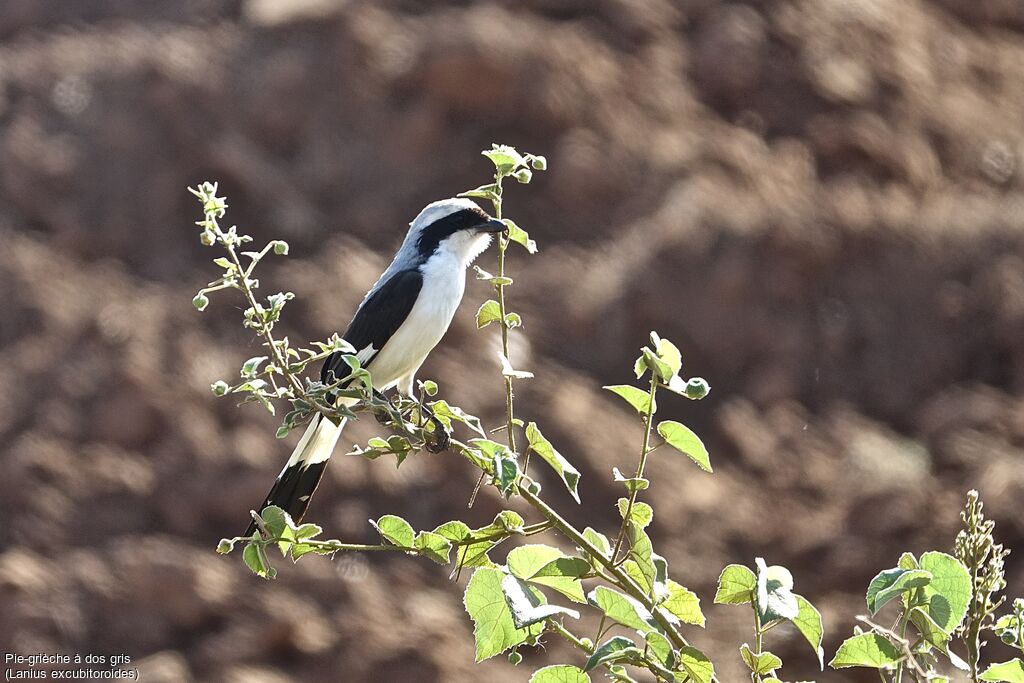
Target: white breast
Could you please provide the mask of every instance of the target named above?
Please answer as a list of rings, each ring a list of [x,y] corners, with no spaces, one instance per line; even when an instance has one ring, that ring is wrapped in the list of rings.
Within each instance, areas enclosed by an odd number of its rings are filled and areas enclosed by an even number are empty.
[[[422,267],[423,283],[419,296],[406,320],[373,359],[370,368],[375,387],[381,391],[394,386],[398,381],[415,373],[429,353],[443,337],[463,296],[465,285],[465,263],[456,255],[442,252],[436,254]]]

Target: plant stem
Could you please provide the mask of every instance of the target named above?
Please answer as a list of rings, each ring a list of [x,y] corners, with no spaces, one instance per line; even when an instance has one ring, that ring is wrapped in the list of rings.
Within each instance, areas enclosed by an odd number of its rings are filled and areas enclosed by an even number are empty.
[[[582,641],[556,621],[549,619],[548,623],[552,630],[560,635],[578,649],[589,655],[593,654],[593,649],[586,646]],[[610,665],[604,665],[608,670],[610,675],[616,680],[626,683],[637,683],[633,678],[625,674],[617,674],[611,671]]]
[[[759,655],[762,653],[763,643],[763,632],[756,597],[751,603],[753,608],[755,632],[755,646],[756,654]],[[762,678],[758,672],[752,672],[752,680],[756,683],[761,683]]]
[[[651,449],[649,448],[656,394],[658,383],[657,376],[652,370],[649,397],[649,404],[645,419],[645,427],[642,447],[637,469],[634,477],[639,478],[643,476],[646,460]],[[630,494],[623,520],[612,554],[612,561],[615,562],[623,543],[629,525],[629,521],[639,490],[635,488]]]
[[[506,423],[508,446],[514,453],[516,449],[513,419],[514,420],[513,390],[512,377],[504,376],[506,407]],[[506,318],[506,306],[504,289],[506,285],[499,283],[496,287],[499,305],[502,352],[505,358],[509,359],[509,330]],[[500,234],[498,248],[498,277],[505,277],[505,255],[509,241],[504,234]],[[498,200],[494,202],[495,212],[495,218],[502,220],[502,203],[500,194]],[[501,177],[495,179],[500,192],[501,188]],[[529,456],[527,453],[523,471],[525,474]]]
[[[675,647],[683,647],[689,645],[680,633],[648,595],[620,568],[584,537],[580,532],[536,495],[520,485],[518,489],[519,494],[557,529],[605,567],[615,580],[614,584],[639,601],[650,611]]]

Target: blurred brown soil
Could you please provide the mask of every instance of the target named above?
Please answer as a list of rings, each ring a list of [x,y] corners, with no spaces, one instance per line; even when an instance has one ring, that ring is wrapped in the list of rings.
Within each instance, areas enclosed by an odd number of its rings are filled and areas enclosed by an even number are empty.
[[[744,680],[735,648],[751,638],[746,610],[710,605],[720,568],[760,556],[793,569],[798,590],[823,609],[829,655],[862,610],[866,582],[905,551],[950,550],[965,490],[978,487],[1008,546],[1011,591],[1024,594],[1024,172],[1024,9],[1008,0],[802,0],[738,3],[703,0],[534,0],[485,3],[335,0],[191,0],[187,3],[7,0],[0,7],[0,386],[0,643],[17,652],[129,653],[147,681],[523,681],[532,666],[576,657],[555,641],[514,669],[501,658],[476,666],[459,588],[435,565],[403,557],[307,558],[270,584],[250,576],[238,558],[214,555],[217,539],[239,532],[292,444],[273,440],[275,421],[257,408],[210,396],[209,382],[230,376],[259,346],[237,325],[240,302],[222,295],[201,316],[190,307],[191,294],[214,272],[192,226],[196,206],[184,186],[219,179],[231,202],[229,218],[260,239],[290,240],[292,258],[263,268],[264,291],[295,290],[285,323],[293,339],[324,338],[343,326],[421,205],[480,183],[488,167],[477,151],[495,140],[548,156],[551,171],[508,193],[508,211],[542,244],[539,255],[512,259],[512,304],[527,320],[512,359],[539,377],[520,386],[518,405],[584,473],[579,509],[548,476],[545,489],[573,521],[612,531],[617,521],[611,466],[632,466],[640,437],[637,423],[599,386],[627,381],[636,349],[654,328],[683,348],[687,373],[708,377],[714,391],[704,403],[665,399],[659,412],[690,424],[707,438],[716,471],[712,477],[661,451],[651,463],[654,540],[678,580],[701,594],[710,626],[686,632],[714,656],[723,682]],[[467,512],[474,476],[451,455],[423,455],[402,466],[337,457],[310,513],[333,536],[369,542],[368,518],[396,512],[423,529],[455,517],[485,524],[502,505],[489,491]],[[487,291],[473,282],[456,323],[422,373],[441,382],[445,396],[495,424],[502,409],[492,334],[476,333],[471,315]],[[786,680],[873,681],[854,672],[821,672],[797,633],[778,630],[768,644],[786,660]],[[368,438],[377,424],[363,421],[345,437]]]

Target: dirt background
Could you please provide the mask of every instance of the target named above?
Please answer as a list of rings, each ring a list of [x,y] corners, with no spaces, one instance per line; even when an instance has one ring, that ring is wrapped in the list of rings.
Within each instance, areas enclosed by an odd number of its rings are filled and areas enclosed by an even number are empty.
[[[760,557],[792,568],[797,585],[825,614],[827,657],[851,630],[869,579],[905,551],[950,550],[965,490],[979,487],[1008,547],[1011,594],[1024,594],[1024,170],[1024,5],[1014,0],[780,0],[747,3],[706,0],[522,0],[492,3],[330,0],[5,0],[0,5],[0,555],[0,641],[5,651],[128,654],[146,681],[525,681],[536,664],[580,660],[556,641],[515,669],[501,658],[476,666],[461,591],[438,566],[404,557],[307,558],[270,584],[249,575],[238,558],[213,554],[218,538],[239,532],[291,447],[272,438],[276,422],[257,408],[211,397],[208,386],[259,350],[238,323],[239,301],[221,295],[200,315],[189,300],[215,272],[193,226],[197,208],[185,186],[218,179],[232,204],[228,218],[259,238],[289,239],[292,257],[262,268],[265,291],[295,290],[284,326],[294,339],[323,338],[343,327],[419,207],[485,181],[489,164],[477,152],[495,140],[548,156],[550,171],[508,192],[508,213],[540,241],[539,255],[514,254],[512,304],[527,320],[512,359],[540,377],[521,384],[518,404],[584,472],[579,508],[548,478],[546,489],[571,520],[611,531],[617,523],[611,466],[632,466],[641,436],[634,419],[598,387],[629,381],[631,361],[651,328],[680,345],[688,373],[709,378],[714,392],[702,403],[665,399],[660,413],[689,423],[706,437],[717,472],[712,477],[663,452],[652,458],[653,538],[679,580],[701,595],[710,626],[686,634],[714,655],[723,682],[745,680],[735,648],[752,637],[747,610],[710,605],[720,568]],[[402,466],[337,457],[309,515],[347,541],[373,541],[367,518],[397,512],[424,529],[457,516],[483,524],[501,507],[489,491],[466,512],[474,475],[451,455],[422,455]],[[495,423],[502,409],[492,335],[475,332],[471,315],[487,291],[473,282],[457,322],[421,374],[441,380],[445,395]],[[778,630],[767,641],[786,660],[786,680],[869,681],[871,672],[821,672],[797,633]],[[364,422],[346,435],[365,438],[375,430]]]

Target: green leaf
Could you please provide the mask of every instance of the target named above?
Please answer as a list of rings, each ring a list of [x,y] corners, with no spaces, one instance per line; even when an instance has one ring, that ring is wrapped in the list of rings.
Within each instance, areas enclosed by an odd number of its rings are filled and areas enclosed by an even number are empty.
[[[392,515],[384,515],[375,522],[373,520],[369,520],[371,524],[375,527],[383,539],[397,546],[407,548],[412,547],[414,540],[414,531],[410,524],[405,520],[400,517]]]
[[[823,634],[823,626],[820,612],[805,598],[798,594],[794,594],[799,607],[799,612],[792,622],[811,646],[818,658],[820,668],[824,668],[824,651],[822,646]]]
[[[517,628],[513,622],[512,612],[508,605],[501,584],[505,575],[500,570],[493,568],[480,568],[475,570],[467,586],[464,596],[464,605],[474,624],[474,635],[476,646],[476,662],[483,661],[540,634],[543,630],[543,624],[535,624],[526,628]]]
[[[482,304],[478,310],[476,316],[476,320],[478,329],[483,328],[493,322],[501,320],[501,316],[499,303],[493,299],[489,299]]]
[[[679,649],[679,665],[686,673],[691,678],[697,683],[710,683],[714,677],[714,668],[712,663],[708,657],[700,650],[696,648],[688,646],[684,646]]]
[[[474,197],[483,198],[493,202],[500,201],[500,196],[498,193],[498,186],[494,183],[490,183],[461,193],[457,196],[462,197]]]
[[[651,334],[652,342],[655,346],[658,357],[669,366],[672,375],[679,373],[682,367],[682,360],[680,351],[673,343],[666,339],[658,337],[653,331]]]
[[[527,168],[521,168],[513,174],[517,181],[523,184],[527,184],[531,181],[532,177],[532,171]]]
[[[768,651],[764,651],[759,653],[754,653],[745,642],[740,648],[740,653],[743,660],[751,670],[753,672],[760,675],[771,673],[782,666],[782,661],[779,657]]]
[[[635,491],[646,490],[649,486],[649,480],[641,477],[635,477],[629,478],[625,477],[617,467],[613,467],[612,474],[613,472],[614,481],[623,483],[627,491],[631,493]]]
[[[209,299],[203,293],[199,293],[193,298],[192,302],[197,310],[202,311],[207,307],[209,303]]]
[[[494,144],[490,150],[485,150],[481,153],[486,157],[491,160],[500,175],[505,175],[510,174],[516,168],[525,164],[524,158],[512,147],[505,145],[498,145]]]
[[[673,580],[669,579],[665,582],[670,596],[660,605],[682,622],[703,627],[705,626],[705,618],[700,607],[700,599],[695,593]]]
[[[549,587],[561,593],[573,601],[582,603],[586,601],[581,582],[578,577],[589,570],[589,564],[578,558],[571,558],[556,548],[539,544],[528,544],[516,548],[509,552],[506,561],[509,570],[512,575],[524,580]],[[585,564],[581,572],[579,562]]]
[[[439,534],[425,531],[421,531],[416,537],[413,546],[421,551],[422,554],[438,564],[445,565],[449,563],[452,546],[452,541]]]
[[[642,528],[646,528],[652,522],[654,513],[653,509],[649,504],[639,501],[635,501],[632,508],[629,512],[630,522]],[[625,519],[628,507],[628,498],[619,498],[617,502],[618,509],[622,518]]]
[[[859,666],[880,669],[892,668],[901,658],[900,652],[892,643],[882,636],[876,633],[866,633],[851,637],[842,643],[830,664],[833,669],[845,668]]]
[[[645,356],[642,352],[641,354],[634,363],[634,372],[637,380],[641,379],[645,375],[648,368],[647,364],[645,360]]]
[[[275,240],[271,242],[275,255],[288,255],[289,249],[288,243],[282,240]]]
[[[529,680],[529,683],[592,683],[589,675],[577,667],[570,665],[554,665],[544,667],[535,671]]]
[[[899,560],[897,566],[902,569],[921,569],[914,555],[908,552],[903,552]]]
[[[222,538],[218,544],[216,552],[220,554],[227,554],[233,551],[235,543],[235,541],[231,539],[226,538]]]
[[[724,568],[719,578],[717,592],[714,600],[715,604],[746,604],[752,602],[757,588],[757,578],[751,570],[743,565],[731,564]]]
[[[642,653],[631,639],[621,636],[615,636],[596,648],[584,667],[584,671],[589,671],[603,664],[628,659],[637,659],[642,657]]]
[[[457,406],[452,406],[442,399],[427,404],[435,416],[450,431],[453,420],[464,424],[482,437],[486,437],[486,433],[483,428],[479,418],[467,413]]]
[[[609,558],[611,554],[611,548],[609,540],[606,536],[590,527],[586,527],[583,532],[583,537],[601,553],[604,557]]]
[[[539,155],[528,155],[529,161],[530,159],[530,164],[534,170],[538,170],[543,171],[547,169],[547,162],[546,157]]]
[[[667,637],[657,632],[650,632],[645,635],[645,640],[648,647],[649,653],[661,666],[670,671],[675,665],[675,656],[673,646]]]
[[[511,574],[505,576],[502,581],[502,588],[512,615],[514,625],[518,628],[524,628],[542,621],[554,615],[563,614],[579,620],[580,615],[578,611],[556,605],[548,604],[545,597],[540,591],[521,579]]]
[[[529,448],[544,460],[559,476],[575,501],[579,504],[578,486],[580,475],[579,471],[553,447],[549,440],[542,434],[535,422],[529,422],[526,428],[526,436],[529,444]]]
[[[950,634],[963,622],[971,596],[971,578],[967,570],[956,558],[944,553],[932,551],[924,553],[920,559],[920,567],[932,574],[931,582],[923,589],[928,602],[926,609],[929,615],[941,629]]]
[[[933,579],[930,572],[923,570],[907,570],[899,568],[895,568],[882,571],[870,582],[866,597],[867,607],[872,615],[876,614],[886,603],[906,591],[925,586]]]
[[[602,387],[616,394],[628,403],[641,415],[646,416],[651,406],[651,400],[650,393],[630,385],[610,385]],[[656,412],[656,403],[655,403],[652,412]]]
[[[240,373],[243,378],[250,378],[255,377],[261,364],[269,358],[266,356],[259,356],[250,358],[243,363]]]
[[[227,383],[221,380],[219,380],[211,384],[211,389],[212,393],[216,396],[222,396],[226,394],[232,388]]]
[[[1015,659],[1002,663],[994,664],[990,666],[979,676],[980,680],[994,682],[1017,683],[1024,683],[1024,663],[1019,659]]]
[[[434,529],[433,533],[456,543],[460,542],[468,538],[472,533],[469,527],[464,522],[457,520],[453,520],[440,525]]]
[[[793,583],[792,575],[785,567],[774,565],[769,567],[762,558],[755,558],[755,563],[757,567],[757,601],[756,605],[763,623],[779,619],[793,620],[799,615],[799,605],[792,591]]]
[[[530,238],[528,233],[511,220],[507,219],[503,219],[508,231],[508,239],[521,245],[531,254],[537,253],[538,249],[535,241]]]
[[[654,630],[661,630],[651,614],[640,602],[629,596],[604,586],[598,586],[587,595],[588,600],[591,604],[600,609],[611,619],[625,626],[645,633]]]
[[[710,464],[708,451],[698,436],[686,426],[676,421],[667,420],[658,424],[658,433],[665,439],[666,443],[689,457],[702,469],[708,472],[713,472]]]
[[[668,363],[664,362],[657,354],[644,346],[642,350],[642,354],[645,363],[657,376],[659,382],[666,383],[670,380],[673,375],[672,370]]]
[[[276,575],[276,570],[270,565],[263,545],[257,543],[249,542],[245,547],[243,551],[243,559],[247,566],[256,574],[262,578],[267,579],[273,579]]]
[[[513,312],[508,312],[505,317],[505,321],[506,325],[509,329],[514,329],[522,326],[522,320],[521,316],[517,313]]]

